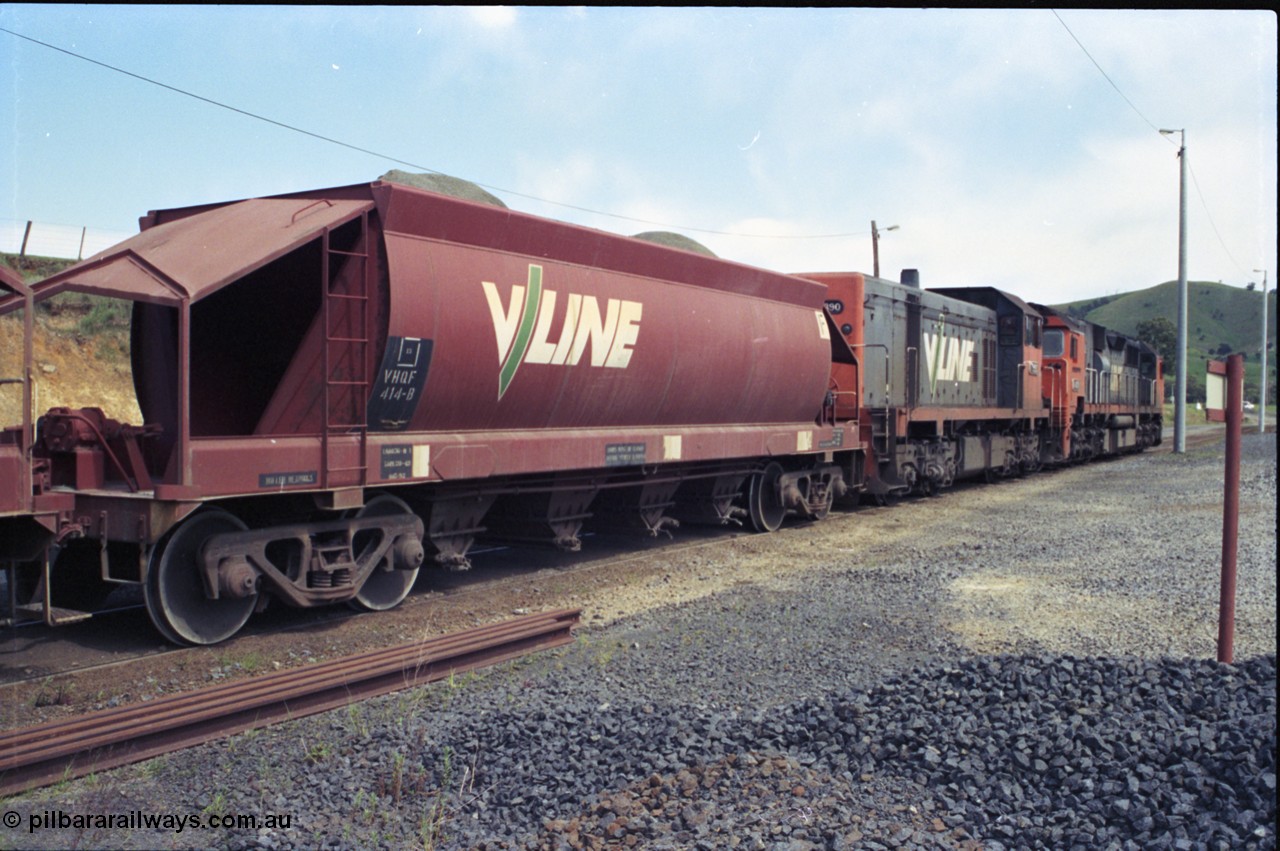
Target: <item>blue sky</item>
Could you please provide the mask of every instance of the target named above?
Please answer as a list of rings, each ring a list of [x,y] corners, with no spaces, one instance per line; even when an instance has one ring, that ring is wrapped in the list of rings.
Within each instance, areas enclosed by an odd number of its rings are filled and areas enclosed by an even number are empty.
[[[1046,304],[1140,289],[1177,277],[1178,138],[1159,135],[1158,128],[1186,129],[1188,153],[1188,277],[1243,286],[1262,267],[1276,277],[1277,23],[1270,11],[980,10],[539,7],[93,6],[3,4],[0,27],[218,102],[383,155],[363,153],[248,117],[0,32],[0,187],[0,243],[26,220],[125,237],[148,210],[369,181],[392,168],[433,170],[479,182],[515,209],[624,234],[667,228],[695,238],[723,257],[783,271],[872,270],[870,221],[881,227],[882,275],[915,266],[927,286],[994,285]]]

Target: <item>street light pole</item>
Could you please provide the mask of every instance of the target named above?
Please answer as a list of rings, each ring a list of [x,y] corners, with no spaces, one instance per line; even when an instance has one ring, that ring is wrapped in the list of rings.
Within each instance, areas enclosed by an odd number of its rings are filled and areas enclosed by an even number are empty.
[[[1258,430],[1259,434],[1265,433],[1265,408],[1267,388],[1267,316],[1268,310],[1267,287],[1267,269],[1254,269],[1253,272],[1262,272],[1263,276],[1262,287],[1262,302],[1261,341],[1260,360],[1261,366],[1258,415]]]
[[[1175,402],[1174,453],[1185,453],[1186,388],[1187,384],[1186,366],[1188,310],[1186,255],[1186,230],[1187,212],[1186,193],[1187,161],[1185,139],[1185,129],[1175,130],[1160,129],[1160,134],[1168,135],[1179,132],[1181,140],[1178,155],[1180,166],[1178,280],[1178,305]]]
[[[871,220],[871,228],[873,247],[873,276],[879,278],[879,265],[878,242],[880,232],[877,228],[875,220]],[[884,229],[884,233],[895,230],[900,226],[894,225]]]

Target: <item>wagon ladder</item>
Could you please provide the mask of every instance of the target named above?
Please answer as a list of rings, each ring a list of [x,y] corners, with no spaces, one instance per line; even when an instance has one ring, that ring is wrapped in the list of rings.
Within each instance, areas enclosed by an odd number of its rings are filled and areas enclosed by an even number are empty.
[[[370,298],[372,266],[368,252],[368,220],[366,212],[360,216],[360,234],[351,251],[333,247],[331,230],[326,229],[323,236],[324,344],[324,428],[322,432],[322,452],[323,456],[322,487],[363,486],[367,479],[365,448],[367,425],[366,402],[371,383],[369,349],[371,314]],[[343,438],[355,436],[355,445]]]

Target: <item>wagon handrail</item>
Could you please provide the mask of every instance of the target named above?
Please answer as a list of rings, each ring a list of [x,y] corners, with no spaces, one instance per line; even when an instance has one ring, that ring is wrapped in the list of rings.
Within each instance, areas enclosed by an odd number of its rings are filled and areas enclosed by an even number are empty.
[[[317,199],[317,200],[301,208],[292,215],[290,225],[294,224],[306,213],[313,208],[323,204],[333,208],[334,202],[328,199]]]

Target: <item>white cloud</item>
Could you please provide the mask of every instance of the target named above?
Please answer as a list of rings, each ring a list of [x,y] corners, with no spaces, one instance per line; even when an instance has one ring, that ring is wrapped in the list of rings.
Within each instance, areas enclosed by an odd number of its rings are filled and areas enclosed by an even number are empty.
[[[466,12],[471,21],[485,29],[506,29],[515,25],[519,15],[515,8],[506,6],[480,6],[478,7],[467,7]]]

